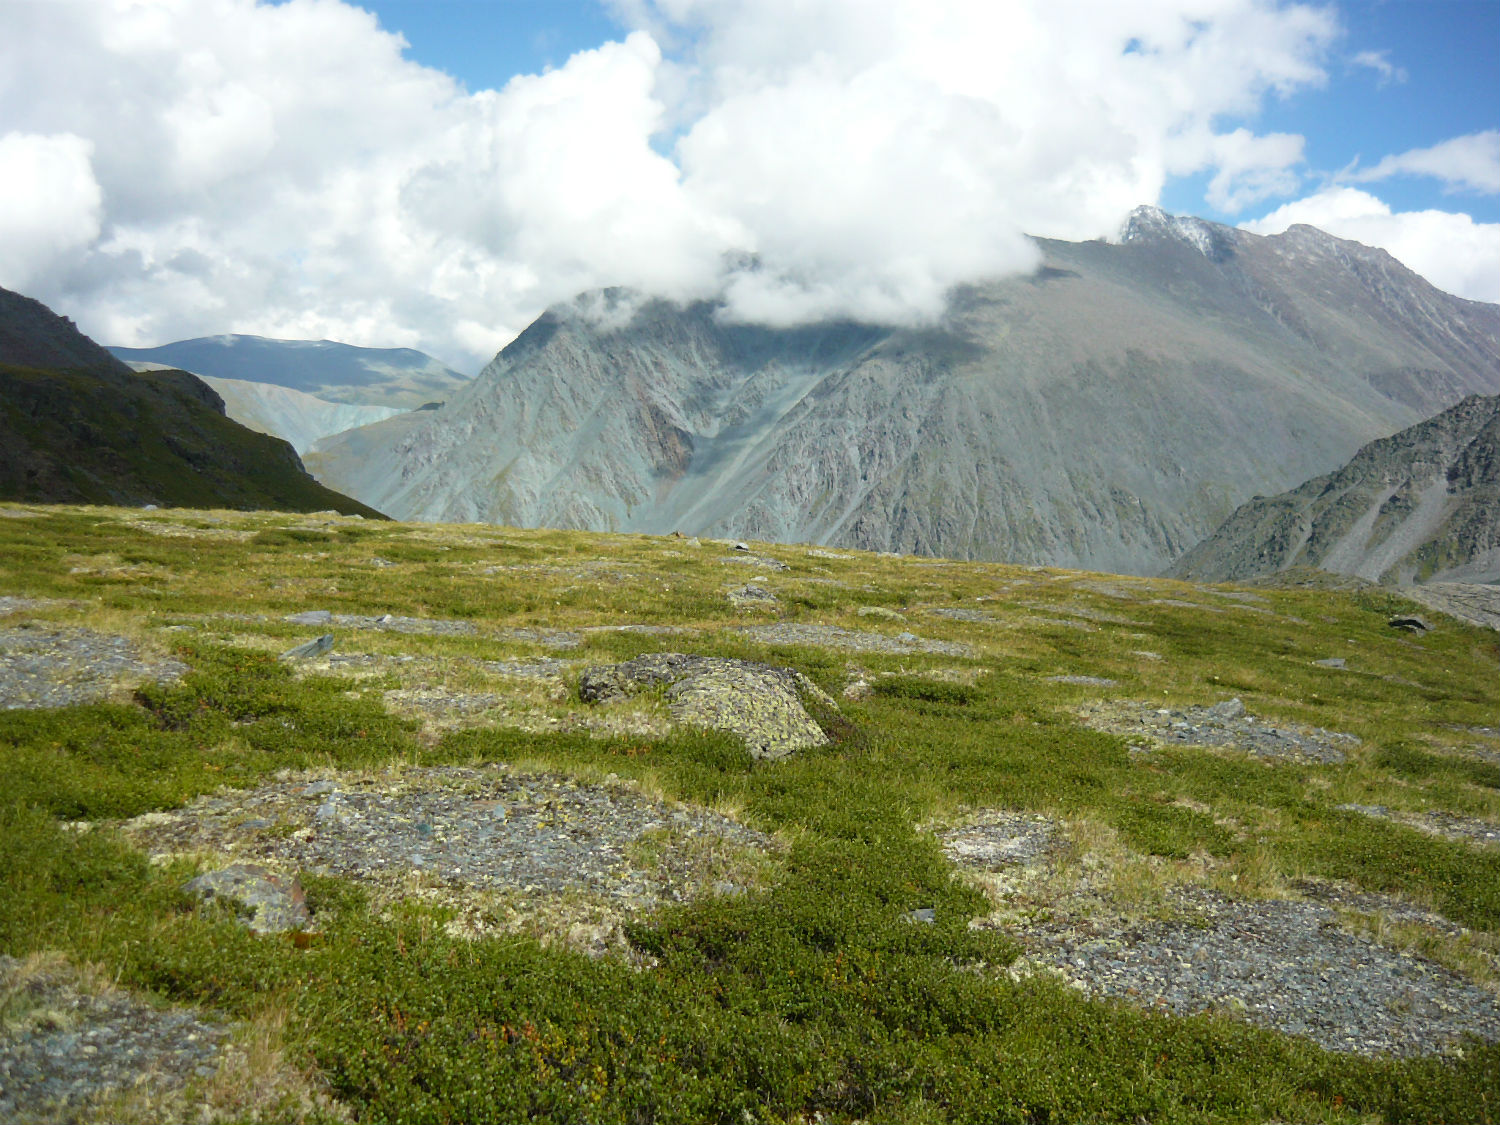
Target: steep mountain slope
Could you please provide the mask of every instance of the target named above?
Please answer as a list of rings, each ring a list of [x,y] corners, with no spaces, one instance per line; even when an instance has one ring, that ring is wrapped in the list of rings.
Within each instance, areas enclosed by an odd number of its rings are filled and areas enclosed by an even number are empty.
[[[287,440],[302,455],[320,439],[356,427],[381,421],[403,412],[400,407],[335,403],[282,386],[206,376],[197,376],[221,398],[227,416],[250,429]],[[153,370],[158,365],[131,363],[136,370]]]
[[[175,342],[152,348],[112,347],[108,350],[121,360],[159,364],[210,377],[268,384],[294,389],[332,402],[411,409],[449,398],[470,380],[424,353],[411,349],[371,349],[330,341],[278,340],[246,335],[224,335]]]
[[[382,423],[321,442],[308,467],[328,483],[405,518],[729,535],[1154,573],[1208,533],[1250,494],[1278,491],[1339,464],[1364,442],[1426,417],[1468,393],[1500,391],[1500,308],[1444,295],[1383,253],[1300,226],[1272,239],[1141,208],[1118,243],[1040,241],[1046,263],[1035,275],[960,289],[940,326],[901,330],[840,323],[783,331],[725,322],[708,303],[682,308],[608,292],[547,312],[442,409],[415,423]]]
[[[379,512],[325,487],[306,474],[294,450],[286,442],[248,430],[224,416],[222,402],[214,392],[189,373],[173,370],[136,373],[38,302],[0,288],[0,497],[19,501],[184,505],[314,511],[331,509],[378,518]]]
[[[1500,396],[1471,396],[1430,420],[1363,447],[1344,467],[1275,497],[1258,497],[1237,509],[1217,532],[1192,550],[1171,569],[1173,576],[1204,580],[1235,580],[1306,565],[1375,581],[1437,581],[1500,582]]]

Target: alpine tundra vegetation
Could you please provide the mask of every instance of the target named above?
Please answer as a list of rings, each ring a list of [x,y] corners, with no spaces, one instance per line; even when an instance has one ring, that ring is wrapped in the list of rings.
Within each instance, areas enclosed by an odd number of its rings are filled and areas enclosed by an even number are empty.
[[[350,515],[13,505],[0,509],[0,1109],[5,1120],[606,1121],[1495,1121],[1500,1108],[1500,636],[1373,587],[1229,586],[766,543],[362,520]]]

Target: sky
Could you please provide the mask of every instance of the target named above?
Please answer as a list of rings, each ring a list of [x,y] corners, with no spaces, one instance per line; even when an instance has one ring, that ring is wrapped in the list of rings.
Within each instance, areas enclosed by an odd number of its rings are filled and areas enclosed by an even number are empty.
[[[1114,238],[1135,205],[1151,204],[1272,235],[1299,221],[1389,251],[1445,291],[1500,303],[1500,0],[1131,0],[124,0],[0,0],[0,285],[39,298],[102,343],[141,346],[228,332],[420,349],[473,373],[547,307],[608,285],[675,300],[718,299],[727,318],[782,326],[838,316],[899,325],[934,322],[955,284],[1030,271],[1039,259],[1032,237]]]

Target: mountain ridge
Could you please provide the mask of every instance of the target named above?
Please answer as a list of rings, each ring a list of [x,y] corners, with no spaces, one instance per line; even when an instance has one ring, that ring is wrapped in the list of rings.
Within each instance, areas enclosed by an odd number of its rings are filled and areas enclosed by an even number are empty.
[[[1258,497],[1237,509],[1223,525],[1173,566],[1170,575],[1192,580],[1233,581],[1306,566],[1376,582],[1500,582],[1500,396],[1474,395],[1422,423],[1362,447],[1345,466],[1274,497]]]
[[[715,535],[1155,573],[1204,537],[1250,494],[1276,492],[1338,465],[1362,444],[1432,414],[1468,393],[1500,391],[1500,309],[1441,293],[1384,253],[1305,228],[1271,238],[1141,208],[1116,243],[1037,240],[1045,260],[1036,274],[958,288],[942,323],[914,330],[842,323],[781,330],[727,323],[713,303],[677,306],[611,290],[548,310],[439,411],[415,422],[381,423],[319,442],[307,464],[321,480],[405,518]]]
[[[178,341],[150,348],[109,347],[111,354],[124,361],[158,363],[202,376],[282,386],[340,404],[414,409],[432,401],[446,399],[470,380],[424,352],[406,348],[370,348],[333,341],[284,340],[244,334],[226,334]]]
[[[137,373],[36,300],[0,288],[0,497],[17,501],[266,508],[302,511],[332,510],[383,519],[377,510],[325,487],[309,476],[293,448],[283,440],[251,431],[226,417],[222,398],[194,375],[177,369]]]

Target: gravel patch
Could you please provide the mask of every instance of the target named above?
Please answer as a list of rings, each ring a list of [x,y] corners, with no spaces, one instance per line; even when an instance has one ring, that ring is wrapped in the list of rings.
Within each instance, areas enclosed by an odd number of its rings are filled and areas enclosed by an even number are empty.
[[[412,895],[472,908],[485,892],[510,892],[545,899],[581,893],[618,912],[635,913],[664,900],[679,901],[703,890],[695,857],[705,850],[766,852],[773,847],[770,838],[707,809],[675,806],[646,797],[622,784],[589,784],[560,775],[515,773],[503,766],[414,769],[383,775],[285,779],[247,792],[234,791],[200,798],[181,810],[146,814],[122,825],[125,833],[152,854],[212,852],[277,871],[338,875],[372,885],[394,899]],[[656,863],[642,861],[632,847],[653,833],[661,838]]]
[[[1228,748],[1247,752],[1265,760],[1337,765],[1345,760],[1345,748],[1358,745],[1358,739],[1348,734],[1283,722],[1273,723],[1250,715],[1237,698],[1216,705],[1163,710],[1149,703],[1125,701],[1095,702],[1077,712],[1084,725],[1137,740],[1133,750],[1142,753],[1161,745],[1189,745]]]
[[[2,595],[0,599],[0,616],[51,608],[68,605],[66,601],[58,599],[40,598],[30,598],[18,596]]]
[[[79,628],[23,627],[0,629],[0,709],[65,707],[102,700],[123,687],[132,687],[146,681],[163,682],[177,679],[189,670],[177,660],[150,655],[132,639]]]
[[[548,648],[565,650],[579,648],[582,643],[582,637],[578,632],[563,630],[524,627],[498,630],[497,636],[505,640],[536,645]]]
[[[370,629],[407,634],[453,636],[472,636],[478,633],[478,627],[471,621],[420,618],[394,615],[358,615],[334,614],[325,610],[313,610],[285,616],[284,621],[298,625],[333,626],[356,630]]]
[[[971,823],[937,832],[937,837],[946,856],[959,867],[974,871],[998,871],[1010,866],[1035,864],[1042,861],[1060,845],[1060,829],[1056,822],[1040,815],[1006,810],[986,810],[974,815]]]
[[[780,623],[766,625],[737,627],[732,630],[763,644],[803,645],[832,648],[862,653],[909,654],[914,652],[961,656],[972,655],[972,649],[967,645],[921,638],[911,633],[901,633],[894,637],[879,633],[846,629],[838,626]]]
[[[1493,995],[1429,960],[1388,949],[1342,930],[1335,912],[1322,904],[1279,901],[1235,901],[1206,890],[1191,888],[1174,893],[1174,904],[1191,913],[1193,922],[1146,922],[1114,930],[1099,926],[1079,928],[1043,923],[1015,932],[1029,952],[1013,971],[1052,970],[1089,994],[1115,997],[1182,1015],[1214,1011],[1313,1041],[1326,1049],[1364,1055],[1415,1056],[1442,1053],[1471,1033],[1487,1041],[1500,1040],[1500,1004]]]
[[[1078,674],[1048,676],[1044,678],[1049,682],[1088,686],[1099,686],[1104,687],[1117,685],[1118,681],[1111,678]]]
[[[77,973],[61,963],[36,970],[9,956],[0,955],[0,992],[7,1018],[0,1028],[0,1120],[19,1123],[70,1120],[99,1095],[142,1089],[158,1094],[214,1074],[222,1045],[230,1033],[229,1027],[182,1008],[157,1009],[121,989],[85,986]]]
[[[1482,820],[1441,811],[1431,811],[1421,814],[1401,812],[1379,805],[1372,806],[1352,803],[1337,805],[1338,810],[1353,812],[1375,819],[1389,820],[1428,834],[1461,842],[1493,846],[1500,845],[1500,827]]]
[[[924,608],[923,612],[931,616],[970,623],[992,623],[998,619],[993,614],[980,610],[949,607]]]

